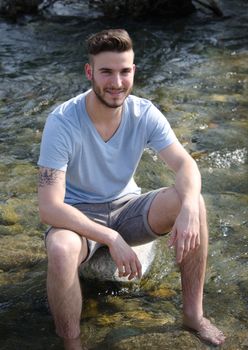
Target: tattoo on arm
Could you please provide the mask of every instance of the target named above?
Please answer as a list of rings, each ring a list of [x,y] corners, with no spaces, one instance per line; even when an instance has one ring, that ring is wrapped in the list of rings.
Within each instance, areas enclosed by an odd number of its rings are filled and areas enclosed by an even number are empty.
[[[41,168],[39,174],[39,187],[43,187],[47,185],[52,185],[56,183],[58,179],[59,173],[59,171],[55,169]]]

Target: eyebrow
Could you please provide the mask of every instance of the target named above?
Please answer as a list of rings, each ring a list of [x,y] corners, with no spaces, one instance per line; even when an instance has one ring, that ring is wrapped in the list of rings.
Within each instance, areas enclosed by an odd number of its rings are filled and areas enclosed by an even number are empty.
[[[103,67],[98,69],[100,70],[98,71],[103,72],[110,72],[114,71],[113,69],[105,67]],[[122,69],[121,68],[121,72],[129,72],[133,69],[130,67],[126,67]]]
[[[103,68],[105,67],[101,68],[100,67],[99,71],[104,72],[110,72],[113,70],[109,68]]]

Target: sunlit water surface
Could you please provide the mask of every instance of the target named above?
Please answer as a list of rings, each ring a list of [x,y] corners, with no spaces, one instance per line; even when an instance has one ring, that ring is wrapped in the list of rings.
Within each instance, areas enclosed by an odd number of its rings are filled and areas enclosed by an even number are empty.
[[[198,13],[189,18],[171,21],[153,20],[142,22],[121,21],[115,22],[77,19],[43,20],[39,18],[26,18],[16,23],[0,22],[1,46],[0,85],[0,195],[0,350],[61,349],[61,343],[54,333],[53,322],[48,309],[45,290],[46,260],[43,242],[44,227],[40,224],[37,211],[36,185],[37,161],[41,136],[47,114],[58,104],[83,91],[89,87],[83,74],[83,67],[86,57],[83,43],[88,34],[110,26],[118,27],[123,26],[129,30],[135,42],[137,71],[134,93],[153,100],[165,114],[183,145],[198,162],[203,178],[203,193],[208,207],[210,232],[209,256],[205,292],[205,312],[228,336],[224,349],[233,350],[248,349],[248,282],[247,180],[248,46],[248,2],[240,1],[225,1],[226,18],[218,19]],[[89,349],[143,349],[211,349],[211,346],[202,343],[192,334],[185,331],[181,325],[181,300],[179,272],[174,262],[173,252],[168,250],[165,238],[157,248],[157,255],[149,275],[139,284],[131,286],[101,285],[85,281],[85,306],[82,318],[82,338]],[[143,156],[136,178],[144,191],[173,183],[173,176],[158,160],[155,154],[147,150]]]

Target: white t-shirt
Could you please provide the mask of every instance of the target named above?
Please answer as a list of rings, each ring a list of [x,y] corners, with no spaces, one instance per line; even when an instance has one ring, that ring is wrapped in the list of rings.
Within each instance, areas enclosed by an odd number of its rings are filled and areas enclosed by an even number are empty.
[[[167,147],[175,141],[176,137],[168,122],[161,112],[148,100],[131,95],[125,100],[121,122],[117,130],[110,140],[105,142],[97,131],[86,110],[85,98],[89,90],[58,106],[48,117],[43,134],[38,165],[44,167],[66,171],[66,189],[65,202],[69,204],[84,203],[99,203],[111,201],[130,193],[139,194],[141,190],[134,181],[133,177],[143,152],[146,147],[150,148],[158,152]]]

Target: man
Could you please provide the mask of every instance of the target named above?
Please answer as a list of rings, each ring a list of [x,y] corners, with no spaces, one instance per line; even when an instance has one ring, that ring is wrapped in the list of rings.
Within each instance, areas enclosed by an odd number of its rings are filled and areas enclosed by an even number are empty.
[[[176,247],[176,261],[180,265],[182,281],[184,325],[198,332],[201,338],[216,345],[224,343],[225,336],[210,321],[203,317],[202,298],[207,255],[208,235],[204,202],[200,193],[201,187],[201,178],[196,164],[180,144],[166,119],[150,101],[130,95],[132,89],[135,70],[132,42],[126,30],[106,30],[91,36],[88,40],[89,63],[85,64],[85,75],[92,84],[92,89],[58,106],[49,116],[44,130],[39,161],[40,170],[39,183],[39,205],[41,220],[51,226],[46,236],[46,245],[48,257],[48,268],[47,285],[48,299],[55,322],[57,334],[64,339],[65,349],[81,349],[80,340],[80,319],[82,307],[82,298],[77,268],[84,262],[89,260],[99,246],[106,245],[118,269],[120,276],[127,276],[130,280],[136,277],[141,278],[142,268],[139,259],[130,246],[148,242],[171,231],[170,245]],[[142,195],[133,178],[137,166],[145,147],[150,147],[158,152],[159,156],[176,174],[174,187],[162,188]]]

